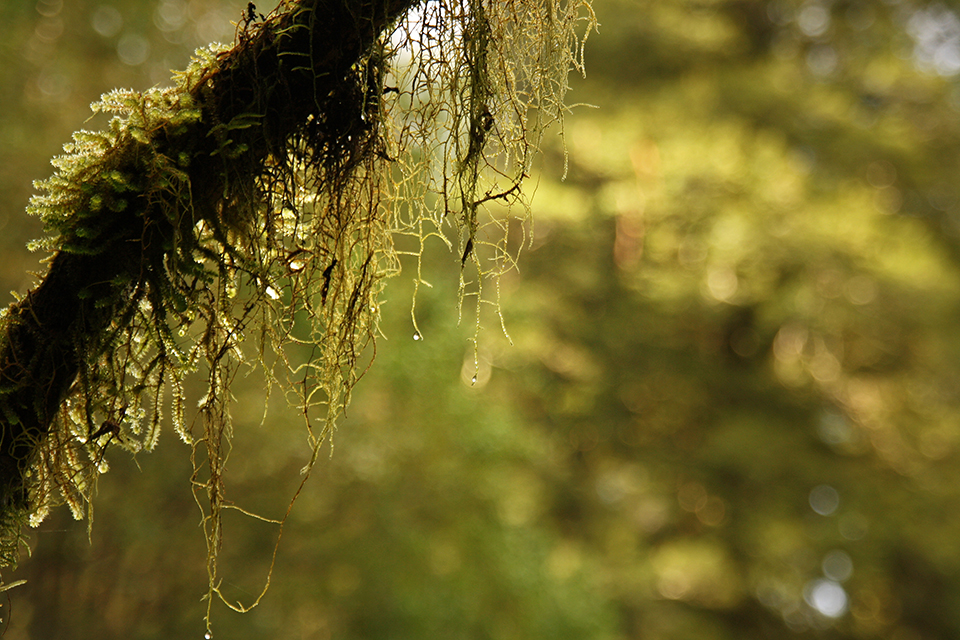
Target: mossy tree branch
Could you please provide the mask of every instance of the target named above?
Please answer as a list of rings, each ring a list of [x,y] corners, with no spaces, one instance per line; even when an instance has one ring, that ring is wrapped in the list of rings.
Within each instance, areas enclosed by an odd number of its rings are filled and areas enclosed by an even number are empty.
[[[222,597],[217,563],[222,535],[226,467],[233,428],[230,387],[240,365],[256,366],[269,389],[276,383],[301,412],[311,452],[301,481],[305,482],[363,370],[359,359],[376,334],[383,280],[399,272],[400,254],[417,261],[411,315],[417,337],[416,300],[426,239],[439,237],[453,250],[460,275],[460,309],[467,297],[475,304],[474,345],[484,308],[498,309],[498,278],[516,263],[516,233],[510,206],[519,202],[522,222],[528,210],[521,189],[545,126],[562,120],[569,69],[582,69],[582,46],[596,22],[588,0],[286,0],[266,19],[249,7],[238,25],[235,46],[201,48],[172,88],[110,92],[93,109],[117,114],[102,132],[77,131],[27,211],[41,217],[49,236],[34,245],[52,252],[48,273],[37,286],[0,315],[0,566],[16,565],[23,523],[39,524],[52,506],[66,502],[77,519],[89,515],[96,479],[107,467],[106,446],[152,450],[166,421],[189,447],[194,473],[190,481],[207,541],[208,607],[216,596],[237,611],[246,607]],[[201,376],[202,396],[188,416],[184,380]]]
[[[311,136],[315,152],[331,173],[348,171],[360,144],[370,140],[369,129],[358,106],[357,85],[347,81],[359,61],[368,54],[382,32],[419,0],[305,0],[286,4],[266,21],[240,26],[237,45],[219,55],[204,77],[196,78],[179,100],[193,115],[120,140],[104,174],[85,176],[93,189],[105,179],[116,181],[114,201],[86,205],[90,225],[73,229],[73,237],[66,238],[62,228],[60,244],[41,283],[8,309],[0,322],[0,518],[9,527],[30,505],[29,474],[39,448],[85,364],[95,362],[116,345],[112,341],[117,324],[137,313],[132,303],[150,307],[155,316],[183,314],[184,310],[163,290],[172,270],[196,267],[189,254],[197,247],[195,228],[205,223],[218,234],[229,234],[229,202],[243,189],[250,190],[250,166],[262,169],[269,158],[285,155],[284,146],[293,136]],[[189,189],[188,197],[154,189],[144,169],[165,162]],[[250,220],[240,224],[268,224]]]

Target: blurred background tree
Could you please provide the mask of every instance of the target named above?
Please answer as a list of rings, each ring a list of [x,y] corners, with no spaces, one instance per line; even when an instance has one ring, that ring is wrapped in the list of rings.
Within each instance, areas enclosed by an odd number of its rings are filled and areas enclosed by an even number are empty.
[[[602,29],[587,45],[587,81],[576,81],[572,99],[601,107],[576,109],[566,122],[567,167],[559,141],[546,149],[534,205],[533,245],[521,255],[520,273],[503,281],[503,312],[512,347],[489,316],[475,367],[469,317],[457,327],[456,282],[438,278],[417,300],[421,340],[411,339],[409,273],[390,283],[376,362],[359,386],[330,458],[308,485],[284,531],[270,593],[245,616],[224,610],[215,617],[215,632],[233,638],[761,639],[790,637],[927,639],[960,637],[960,340],[956,327],[960,314],[960,20],[951,4],[914,1],[594,0]],[[203,634],[204,543],[189,489],[190,464],[173,440],[135,459],[114,453],[112,471],[101,480],[93,538],[64,511],[44,522],[31,542],[34,552],[9,579],[29,580],[6,594],[0,613],[9,638],[196,638]],[[231,39],[243,2],[18,0],[4,6],[0,104],[2,290],[25,290],[37,265],[22,245],[41,231],[23,215],[31,180],[50,174],[46,163],[87,116],[86,106],[111,87],[162,84],[200,43]],[[281,516],[305,460],[294,420],[274,398],[262,427],[263,390],[252,383],[237,393],[238,419],[230,495],[239,505],[273,517]],[[260,590],[270,564],[276,528],[241,518],[227,523],[225,591],[248,603]],[[432,260],[459,260],[438,246]]]

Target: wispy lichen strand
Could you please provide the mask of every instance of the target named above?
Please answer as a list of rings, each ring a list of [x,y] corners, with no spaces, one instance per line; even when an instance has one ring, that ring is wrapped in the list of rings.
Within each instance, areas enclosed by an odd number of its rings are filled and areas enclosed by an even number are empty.
[[[394,141],[398,179],[391,182],[388,200],[394,213],[393,234],[411,237],[416,259],[415,289],[424,281],[421,261],[426,241],[439,236],[455,253],[461,265],[460,303],[473,298],[477,332],[483,307],[490,304],[498,314],[497,284],[502,273],[514,268],[527,231],[529,207],[521,186],[528,176],[544,130],[552,124],[562,124],[570,70],[584,71],[581,50],[597,22],[588,1],[510,0],[503,2],[463,0],[451,3],[430,0],[399,25],[391,41],[397,50],[385,88],[398,90],[390,101],[389,140]],[[416,298],[411,311],[416,326]],[[484,287],[493,283],[491,294]]]

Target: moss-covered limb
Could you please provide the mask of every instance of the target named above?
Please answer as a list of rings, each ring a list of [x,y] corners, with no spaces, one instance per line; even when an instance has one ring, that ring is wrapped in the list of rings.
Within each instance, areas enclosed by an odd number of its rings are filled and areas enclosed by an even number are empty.
[[[440,3],[418,0],[288,0],[265,20],[246,11],[232,49],[202,48],[171,89],[111,92],[93,109],[117,115],[103,132],[78,131],[28,209],[43,219],[50,236],[37,245],[54,253],[44,282],[0,316],[0,565],[14,563],[22,521],[40,522],[50,507],[63,502],[82,518],[109,444],[135,451],[154,447],[164,421],[191,447],[192,484],[208,538],[209,598],[219,594],[217,566],[227,453],[232,427],[229,385],[241,365],[259,365],[269,387],[276,382],[300,408],[312,450],[305,478],[364,370],[358,357],[375,336],[383,278],[398,273],[400,253],[411,253],[419,264],[426,238],[437,237],[456,248],[459,268],[474,270],[474,277],[461,277],[460,300],[476,298],[476,332],[484,304],[497,304],[482,289],[514,263],[508,210],[487,211],[490,202],[523,203],[519,188],[545,125],[562,119],[566,77],[584,40],[575,27],[595,25],[588,0],[456,0]],[[196,372],[207,388],[196,415],[185,415],[184,378]],[[424,10],[393,34],[387,33],[395,19],[420,1]],[[404,37],[413,57],[391,65],[395,37]],[[396,236],[415,237],[420,250],[397,249]]]
[[[0,352],[0,377],[3,413],[0,417],[3,439],[0,445],[0,509],[5,514],[25,508],[27,504],[23,475],[33,461],[36,448],[43,437],[77,375],[80,364],[78,345],[83,336],[94,336],[103,332],[110,322],[111,307],[97,308],[96,299],[114,300],[118,297],[111,282],[123,268],[134,268],[139,262],[135,249],[118,245],[114,251],[98,256],[61,253],[51,262],[50,270],[43,282],[9,310],[3,321],[3,343]],[[81,299],[80,292],[89,294]]]
[[[224,252],[243,250],[245,233],[258,234],[271,223],[256,219],[259,180],[268,169],[286,172],[287,145],[292,137],[307,138],[314,162],[323,164],[330,178],[352,166],[353,158],[370,139],[360,91],[351,71],[395,18],[414,4],[415,0],[307,0],[287,3],[268,20],[244,26],[236,45],[182,78],[177,90],[139,98],[123,108],[128,123],[108,134],[78,134],[76,147],[92,149],[87,165],[80,151],[62,162],[59,174],[45,185],[49,195],[36,205],[56,236],[50,247],[57,251],[42,282],[4,313],[0,325],[0,523],[6,532],[31,507],[32,465],[82,367],[97,361],[104,352],[116,348],[117,320],[150,322],[160,334],[165,316],[188,314],[191,294],[203,288],[202,256],[211,254],[209,246],[199,247],[198,229],[205,228],[221,238]],[[162,352],[169,342],[162,334],[155,342]],[[143,384],[158,384],[145,373]]]

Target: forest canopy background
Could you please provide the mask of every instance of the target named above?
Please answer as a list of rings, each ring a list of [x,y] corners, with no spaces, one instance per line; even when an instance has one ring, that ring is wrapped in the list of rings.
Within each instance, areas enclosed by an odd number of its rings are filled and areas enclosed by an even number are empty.
[[[547,148],[534,201],[534,245],[504,285],[503,312],[514,346],[487,327],[475,386],[469,328],[456,326],[456,278],[437,278],[418,301],[424,341],[411,339],[408,278],[390,281],[376,364],[361,383],[331,458],[293,514],[269,598],[246,617],[224,613],[217,630],[232,637],[303,635],[308,637],[737,638],[950,638],[960,634],[958,482],[958,205],[960,24],[950,4],[910,2],[656,2],[596,0],[601,30],[587,51],[587,81],[575,81],[573,99],[601,109],[576,109],[565,125],[571,160],[565,182],[559,141]],[[88,104],[116,85],[146,90],[183,65],[193,47],[233,36],[212,26],[236,20],[246,3],[182,2],[61,3],[49,0],[5,7],[0,134],[2,290],[24,290],[36,261],[22,246],[40,233],[23,214],[31,180],[49,175],[48,161],[86,117]],[[34,554],[16,575],[30,582],[12,592],[9,637],[187,637],[201,630],[204,548],[187,482],[190,468],[172,440],[152,455],[115,459],[101,482],[92,545],[66,512],[56,514],[37,531]],[[300,440],[266,437],[293,419],[273,403],[262,427],[262,389],[236,390],[239,420],[232,495],[259,512],[284,504],[302,460]],[[223,560],[238,598],[259,591],[276,532],[240,519],[231,523]],[[433,259],[451,260],[441,245]]]

